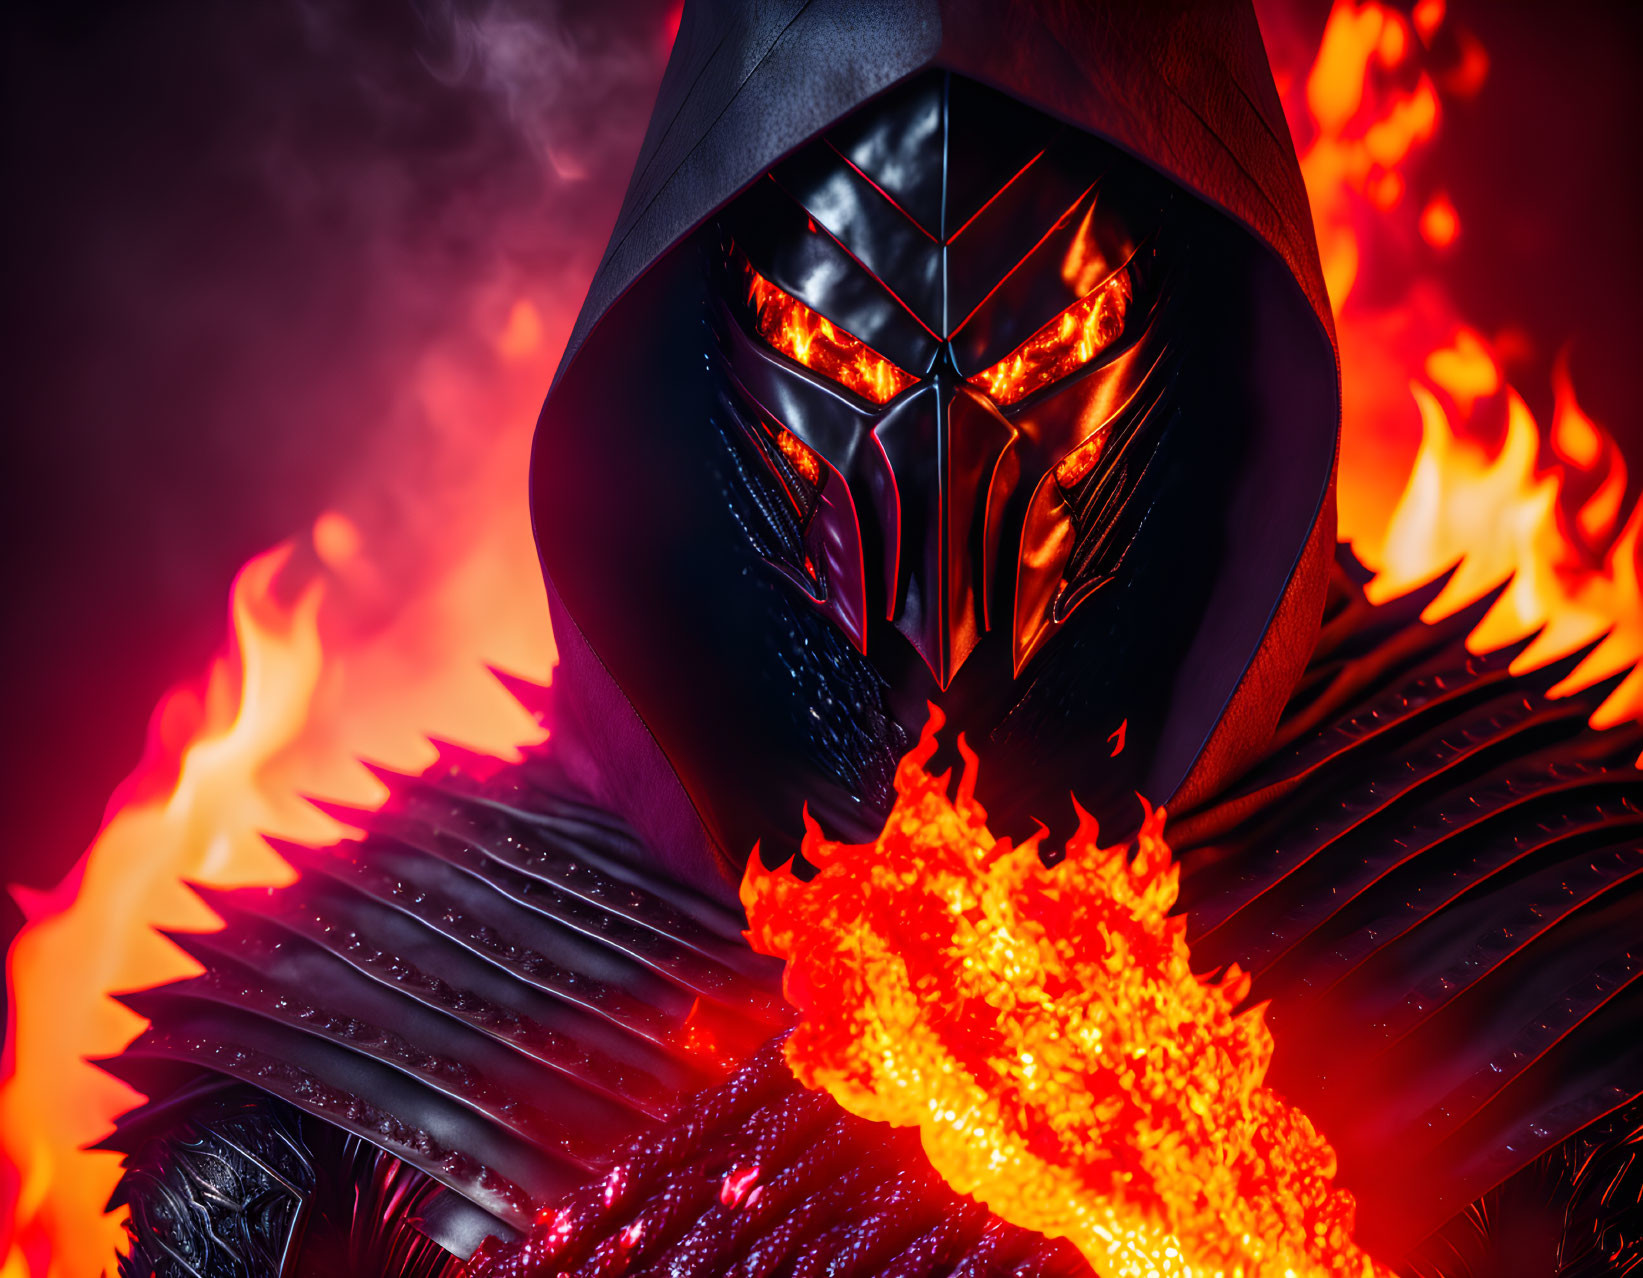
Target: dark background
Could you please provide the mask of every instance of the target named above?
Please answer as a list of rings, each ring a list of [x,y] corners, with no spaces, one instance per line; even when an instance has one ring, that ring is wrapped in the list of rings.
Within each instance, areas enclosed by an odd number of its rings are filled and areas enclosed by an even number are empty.
[[[365,460],[396,373],[503,238],[523,257],[553,251],[540,217],[568,218],[567,239],[596,245],[610,221],[628,155],[601,137],[630,138],[649,101],[589,102],[569,141],[594,168],[599,199],[555,203],[526,110],[464,44],[473,14],[522,23],[521,57],[545,47],[576,65],[617,57],[628,82],[644,82],[671,5],[663,0],[604,0],[599,5],[335,0],[111,4],[13,0],[0,19],[0,235],[3,246],[0,509],[0,703],[6,747],[0,759],[0,881],[53,885],[93,836],[109,793],[138,758],[149,711],[166,687],[199,671],[222,641],[227,585],[241,562],[311,521]],[[1513,329],[1529,341],[1513,374],[1538,414],[1548,408],[1547,366],[1566,341],[1584,406],[1643,459],[1642,180],[1643,40],[1633,4],[1575,0],[1451,0],[1450,13],[1479,36],[1493,64],[1482,94],[1449,110],[1437,159],[1465,227],[1449,267],[1463,311],[1489,335]],[[1321,31],[1327,3],[1295,0],[1304,21]],[[19,915],[0,903],[0,937],[10,937]],[[604,114],[627,113],[608,136]]]

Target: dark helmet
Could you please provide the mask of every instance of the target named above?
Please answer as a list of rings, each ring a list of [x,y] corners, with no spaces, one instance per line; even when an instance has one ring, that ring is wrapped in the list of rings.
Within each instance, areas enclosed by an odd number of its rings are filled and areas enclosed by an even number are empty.
[[[1166,184],[1107,144],[961,76],[930,70],[893,90],[780,163],[719,218],[715,360],[724,373],[730,411],[765,455],[798,520],[796,554],[777,560],[865,655],[878,658],[870,621],[888,620],[925,662],[939,692],[946,690],[985,634],[997,632],[1016,676],[1086,598],[1113,579],[1145,511],[1137,493],[1171,408],[1184,319],[1170,310],[1181,249],[1165,231]]]
[[[889,804],[891,771],[935,700],[983,758],[981,796],[1002,834],[1071,818],[1068,794],[1119,823],[1135,813],[1134,791],[1161,802],[1217,784],[1260,748],[1306,657],[1321,608],[1337,418],[1335,362],[1304,196],[1248,6],[1196,3],[1191,33],[1155,5],[812,4],[782,8],[706,3],[689,6],[627,202],[542,417],[533,465],[533,510],[560,643],[565,765],[666,849],[686,877],[717,888],[733,882],[755,840],[777,857],[793,851],[805,805],[835,837],[871,838]]]

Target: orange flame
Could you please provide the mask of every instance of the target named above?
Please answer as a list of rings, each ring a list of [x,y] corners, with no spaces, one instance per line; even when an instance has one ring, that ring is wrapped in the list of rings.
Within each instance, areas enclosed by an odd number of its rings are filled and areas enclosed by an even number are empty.
[[[542,730],[484,669],[487,661],[544,680],[552,666],[552,647],[521,485],[532,422],[556,350],[538,306],[520,298],[492,317],[493,353],[472,364],[437,350],[413,376],[422,427],[459,443],[483,443],[483,458],[441,492],[459,511],[439,523],[454,552],[442,559],[431,553],[407,587],[394,584],[403,525],[374,532],[333,511],[318,517],[311,532],[246,563],[231,589],[229,646],[200,681],[167,694],[154,712],[145,758],[113,798],[98,838],[60,888],[46,895],[19,893],[29,920],[11,948],[7,1072],[0,1094],[0,1161],[11,1173],[0,1228],[2,1278],[84,1278],[107,1271],[122,1237],[121,1218],[102,1214],[118,1175],[117,1155],[87,1150],[139,1096],[86,1061],[120,1051],[143,1023],[107,995],[188,976],[198,968],[153,929],[209,929],[217,920],[184,884],[230,887],[288,882],[290,869],[264,844],[263,833],[322,843],[342,831],[301,798],[309,793],[356,804],[380,803],[384,788],[358,761],[367,757],[402,771],[420,771],[438,758],[426,731],[497,753],[542,737]],[[518,492],[517,503],[495,503],[496,491]]]
[[[1234,1011],[1249,991],[1249,978],[1230,968],[1216,984],[1190,970],[1184,918],[1170,917],[1179,878],[1163,836],[1164,812],[1149,810],[1134,847],[1100,848],[1094,821],[1084,811],[1062,862],[1046,869],[1036,836],[1018,847],[992,837],[974,793],[976,762],[960,738],[965,767],[950,800],[949,776],[926,773],[943,717],[934,708],[921,740],[896,771],[897,802],[874,844],[832,844],[808,821],[802,856],[820,870],[808,884],[751,858],[741,891],[755,948],[788,960],[783,988],[804,1015],[784,1047],[795,1076],[863,1118],[919,1128],[925,1153],[948,1182],[1014,1224],[1072,1241],[1104,1278],[1222,1273],[1264,1278],[1383,1273],[1352,1242],[1353,1198],[1332,1185],[1335,1157],[1310,1120],[1263,1085],[1273,1045],[1260,1007]]]
[[[1504,376],[1501,359],[1485,338],[1466,324],[1419,252],[1447,248],[1462,233],[1458,214],[1441,190],[1420,201],[1408,195],[1441,119],[1437,81],[1422,65],[1423,52],[1448,20],[1443,4],[1426,0],[1409,16],[1374,0],[1336,0],[1312,71],[1286,103],[1293,132],[1306,141],[1301,158],[1341,341],[1344,400],[1339,502],[1341,536],[1377,575],[1368,590],[1372,600],[1387,600],[1454,568],[1454,575],[1424,615],[1434,621],[1511,582],[1468,640],[1476,652],[1535,635],[1513,669],[1526,672],[1595,642],[1597,646],[1556,692],[1570,692],[1634,669],[1593,716],[1594,725],[1612,724],[1643,713],[1643,592],[1639,585],[1639,512],[1621,518],[1627,471],[1612,438],[1581,411],[1561,363],[1556,376],[1557,410],[1547,432]],[[1463,62],[1441,78],[1457,94],[1476,93],[1488,63],[1473,37],[1455,32]]]

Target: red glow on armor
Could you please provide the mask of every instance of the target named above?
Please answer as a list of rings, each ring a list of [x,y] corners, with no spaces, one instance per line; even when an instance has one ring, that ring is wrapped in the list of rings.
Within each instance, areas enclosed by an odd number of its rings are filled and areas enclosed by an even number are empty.
[[[869,348],[865,344],[778,287],[747,265],[747,299],[754,312],[754,325],[760,336],[773,348],[797,362],[877,404],[885,404],[918,380]]]
[[[670,1044],[692,1058],[703,1071],[710,1075],[723,1076],[760,1045],[767,1027],[752,1026],[727,1013],[717,1004],[699,997],[694,998],[686,1016],[669,1037]]]
[[[1062,263],[1061,272],[1063,281],[1080,297],[1087,295],[1109,274],[1112,268],[1101,249],[1094,231],[1094,220],[1099,200],[1092,199]]]
[[[1119,271],[1034,333],[1011,354],[969,380],[1002,406],[1010,405],[1086,365],[1122,333],[1132,292],[1128,271]]]
[[[1214,984],[1191,972],[1183,917],[1171,915],[1179,877],[1164,839],[1164,812],[1149,810],[1135,846],[1100,847],[1094,821],[1084,811],[1062,862],[1046,869],[1038,835],[1019,846],[993,838],[974,793],[977,761],[959,739],[965,767],[957,781],[926,772],[943,716],[933,707],[921,742],[897,767],[897,801],[875,843],[830,843],[808,822],[802,856],[819,871],[808,883],[751,857],[741,891],[755,948],[788,960],[784,989],[803,1014],[784,1051],[798,1079],[865,1119],[918,1128],[930,1162],[958,1192],[975,1196],[1006,1221],[1074,1243],[1103,1278],[1184,1278],[1191,1274],[1242,1274],[1250,1278],[1361,1278],[1384,1273],[1352,1241],[1353,1199],[1334,1185],[1335,1155],[1304,1114],[1263,1085],[1273,1046],[1261,1006],[1241,1010],[1250,980],[1233,968]]]
[[[726,1174],[721,1183],[718,1199],[721,1205],[728,1208],[734,1208],[741,1205],[754,1190],[760,1174],[760,1168],[756,1165],[738,1168]]]

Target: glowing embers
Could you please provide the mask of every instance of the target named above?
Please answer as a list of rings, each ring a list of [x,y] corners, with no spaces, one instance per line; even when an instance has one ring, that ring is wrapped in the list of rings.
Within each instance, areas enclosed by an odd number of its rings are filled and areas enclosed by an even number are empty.
[[[742,266],[747,276],[747,297],[756,331],[769,345],[803,366],[832,380],[876,404],[884,404],[918,381],[860,341],[764,278],[743,259]]]
[[[1109,432],[1105,425],[1100,431],[1085,440],[1064,457],[1055,467],[1055,477],[1058,484],[1063,490],[1071,490],[1090,474],[1104,454]]]
[[[763,455],[770,472],[791,506],[802,532],[814,513],[826,474],[822,457],[794,434],[775,421],[761,417],[760,432]]]
[[[875,844],[829,844],[809,825],[802,855],[820,870],[808,884],[751,858],[741,891],[755,948],[786,958],[785,992],[803,1014],[784,1051],[796,1077],[864,1118],[919,1128],[925,1153],[949,1183],[1015,1224],[1074,1242],[1103,1278],[1221,1274],[1260,1278],[1384,1274],[1352,1241],[1353,1199],[1334,1185],[1335,1155],[1307,1118],[1263,1085],[1273,1044],[1259,1007],[1235,1013],[1250,983],[1234,969],[1212,984],[1191,972],[1183,918],[1169,916],[1178,887],[1159,812],[1149,812],[1134,847],[1100,848],[1094,821],[1084,814],[1060,865],[1044,867],[1037,836],[1018,847],[993,838],[974,796],[975,759],[959,739],[966,766],[950,800],[950,776],[925,773],[942,717],[934,710],[920,743],[897,769],[898,800]]]
[[[1115,341],[1123,331],[1133,291],[1128,271],[1121,270],[1037,331],[1006,358],[968,379],[1000,405],[1008,406],[1078,370]]]
[[[821,479],[821,463],[818,454],[795,436],[792,432],[780,427],[773,427],[775,444],[783,456],[800,476],[813,487],[819,487]]]

